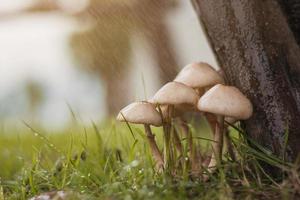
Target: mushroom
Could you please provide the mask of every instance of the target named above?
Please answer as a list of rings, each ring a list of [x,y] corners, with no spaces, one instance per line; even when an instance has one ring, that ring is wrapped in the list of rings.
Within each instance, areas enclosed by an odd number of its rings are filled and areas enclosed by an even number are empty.
[[[163,114],[164,122],[165,145],[164,151],[165,165],[168,165],[170,158],[169,149],[170,151],[170,138],[171,118],[176,115],[174,115],[176,110],[179,110],[176,108],[182,107],[189,108],[193,108],[195,109],[199,98],[198,94],[191,88],[182,83],[174,82],[169,82],[160,89],[152,98],[149,102],[156,104],[160,106],[160,105],[165,109]],[[176,135],[175,138],[177,137]]]
[[[174,80],[174,81],[182,83],[197,90],[197,91],[201,97],[202,96],[206,89],[213,86],[217,84],[221,84],[225,83],[223,78],[213,67],[206,63],[202,62],[194,62],[184,67],[177,76]]]
[[[221,161],[222,149],[222,142],[223,138],[222,136],[224,124],[224,116],[231,117],[237,119],[247,119],[251,117],[253,109],[251,102],[235,87],[222,85],[223,84],[217,84],[205,93],[200,99],[197,106],[200,111],[215,114],[217,118],[217,122],[214,131],[215,132],[214,137],[215,142],[213,145],[213,155],[210,162],[209,166],[213,166],[217,162]]]
[[[186,85],[195,89],[201,97],[205,92],[205,91],[212,87],[212,86],[217,84],[224,83],[224,80],[221,74],[208,64],[203,62],[196,62],[189,64],[183,68],[177,76],[174,81],[180,82]],[[208,117],[205,113],[205,116],[213,131],[215,124],[213,120],[212,121],[209,115]],[[190,149],[192,149],[193,143],[192,139],[190,139],[189,142]]]
[[[202,62],[194,62],[184,67],[180,72],[175,79],[175,81],[180,82],[186,85],[195,89],[201,97],[205,92],[207,90],[217,84],[222,84],[225,82],[221,72],[220,74],[221,70],[217,71],[211,66],[209,64]],[[210,116],[205,115],[206,118],[210,125],[213,130],[215,126],[215,125],[212,120]]]
[[[236,157],[233,149],[233,145],[229,135],[228,124],[225,124],[224,131],[224,140],[227,147],[228,152],[230,156],[233,161],[236,161]],[[226,86],[228,82],[226,76],[225,72],[221,69],[217,70],[217,71],[221,77],[223,77],[225,84]],[[226,117],[224,118],[225,122],[229,122],[229,124],[233,124],[238,121],[237,119],[230,117]]]
[[[162,105],[175,105],[190,106],[194,106],[196,105],[199,98],[197,94],[193,89],[186,85],[185,84],[174,81],[166,84],[160,89],[156,92],[154,96],[149,100],[150,103],[154,103]]]
[[[119,113],[117,117],[117,121],[128,122],[138,124],[144,124],[145,131],[150,147],[152,154],[156,163],[156,167],[160,172],[163,168],[164,164],[163,158],[159,149],[155,141],[155,137],[152,132],[151,129],[150,125],[157,126],[161,126],[162,124],[162,120],[160,115],[153,104],[146,102],[134,102],[122,109]]]

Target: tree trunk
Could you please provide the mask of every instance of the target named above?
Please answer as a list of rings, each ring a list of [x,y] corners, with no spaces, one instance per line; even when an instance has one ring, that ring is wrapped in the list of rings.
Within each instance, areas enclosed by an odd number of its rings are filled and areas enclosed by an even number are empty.
[[[254,139],[277,155],[283,156],[284,138],[286,132],[288,131],[289,137],[286,155],[290,161],[295,159],[300,150],[300,49],[297,41],[300,42],[299,25],[300,8],[294,0],[283,1],[279,0],[192,0],[193,4],[217,58],[228,80],[229,84],[238,87],[252,102],[254,106],[254,114],[250,119],[243,122],[243,126],[248,134]]]

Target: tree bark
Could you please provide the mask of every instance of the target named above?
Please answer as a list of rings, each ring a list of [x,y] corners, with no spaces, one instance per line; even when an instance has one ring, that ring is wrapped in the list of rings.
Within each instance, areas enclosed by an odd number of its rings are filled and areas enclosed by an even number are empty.
[[[286,151],[286,158],[291,161],[295,159],[300,150],[300,49],[297,41],[300,41],[299,27],[298,24],[300,13],[297,7],[298,3],[291,5],[295,0],[290,0],[286,1],[280,0],[192,0],[192,2],[221,67],[224,71],[230,85],[238,87],[251,101],[254,107],[254,114],[250,119],[243,122],[242,124],[247,134],[274,153],[279,156],[283,156],[284,142],[284,137],[287,130],[288,132],[288,143]],[[293,14],[288,10],[293,10]]]
[[[298,43],[299,46],[300,42],[300,1],[298,0],[279,0],[279,2],[285,13],[285,14],[287,17],[288,22],[291,28]]]

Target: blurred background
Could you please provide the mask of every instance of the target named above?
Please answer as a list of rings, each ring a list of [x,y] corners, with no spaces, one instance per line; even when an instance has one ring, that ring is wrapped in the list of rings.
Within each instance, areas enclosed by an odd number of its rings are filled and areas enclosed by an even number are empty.
[[[82,123],[88,123],[92,120],[97,121],[114,116],[119,109],[134,100],[145,100],[155,93],[160,86],[173,79],[178,71],[185,65],[194,61],[204,61],[216,67],[216,62],[206,40],[190,1],[184,0],[77,0],[75,4],[73,0],[1,0],[0,7],[0,121],[2,126],[12,125],[16,126],[24,121],[56,129],[66,127],[72,120],[72,111]]]

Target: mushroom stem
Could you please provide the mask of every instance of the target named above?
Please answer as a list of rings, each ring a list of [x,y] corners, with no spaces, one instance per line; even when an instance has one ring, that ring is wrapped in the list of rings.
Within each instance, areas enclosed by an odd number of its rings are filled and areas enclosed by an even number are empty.
[[[214,141],[215,141],[212,146],[213,154],[212,154],[210,162],[208,166],[209,170],[210,171],[214,171],[214,169],[211,169],[216,167],[216,164],[220,164],[222,158],[223,140],[224,119],[224,117],[222,116],[217,116],[217,123],[215,124],[215,128]]]
[[[155,141],[155,137],[152,133],[150,126],[151,125],[145,124],[144,126],[147,139],[149,143],[152,154],[156,163],[156,167],[158,171],[161,171],[163,169],[164,163],[163,158],[159,149]]]
[[[215,144],[214,151],[216,152],[216,156],[217,162],[220,162],[222,158],[223,141],[223,137],[224,123],[224,117],[222,116],[217,116],[217,122],[215,130],[215,139],[216,143]]]
[[[224,137],[224,141],[226,145],[228,152],[232,160],[235,161],[236,159],[235,153],[234,153],[232,144],[230,140],[228,128],[229,127],[224,125],[224,134],[223,132]],[[213,131],[214,134],[215,132],[215,125],[217,122],[217,118],[216,116],[209,113],[205,113],[205,116],[210,126],[212,131]]]
[[[209,113],[204,113],[204,115],[208,123],[213,135],[214,141],[216,141],[215,136],[215,132],[217,121],[217,116],[213,114]],[[213,152],[210,152],[210,153],[211,154],[207,155],[207,157],[203,162],[202,166],[206,166],[206,167],[210,165],[211,159],[212,161]]]
[[[217,122],[217,118],[216,115],[214,115],[210,113],[205,113],[204,115],[210,127],[212,132],[213,132],[214,135],[215,132],[215,127]]]
[[[171,118],[174,108],[174,106],[170,105],[168,105],[168,113],[165,120],[163,124],[164,138],[164,166],[166,170],[169,167],[170,163],[171,156],[170,152],[171,132]]]
[[[180,138],[176,129],[175,127],[173,131],[174,141],[177,151],[180,153],[181,156],[183,154],[183,150],[182,145],[180,139]]]
[[[178,120],[180,120],[180,124],[186,137],[188,141],[188,145],[190,154],[189,157],[190,157],[191,167],[192,171],[199,171],[199,167],[197,166],[195,150],[194,148],[192,134],[190,131],[189,127],[187,125],[185,120],[181,118]]]
[[[202,156],[199,148],[194,148],[193,152],[191,159],[191,172],[192,176],[197,177],[199,177],[201,175],[202,167]]]
[[[179,119],[180,125],[182,128],[186,138],[187,138],[188,142],[189,149],[190,151],[194,149],[193,146],[193,141],[192,134],[191,134],[188,126],[187,125],[186,121],[184,119],[180,118]]]

